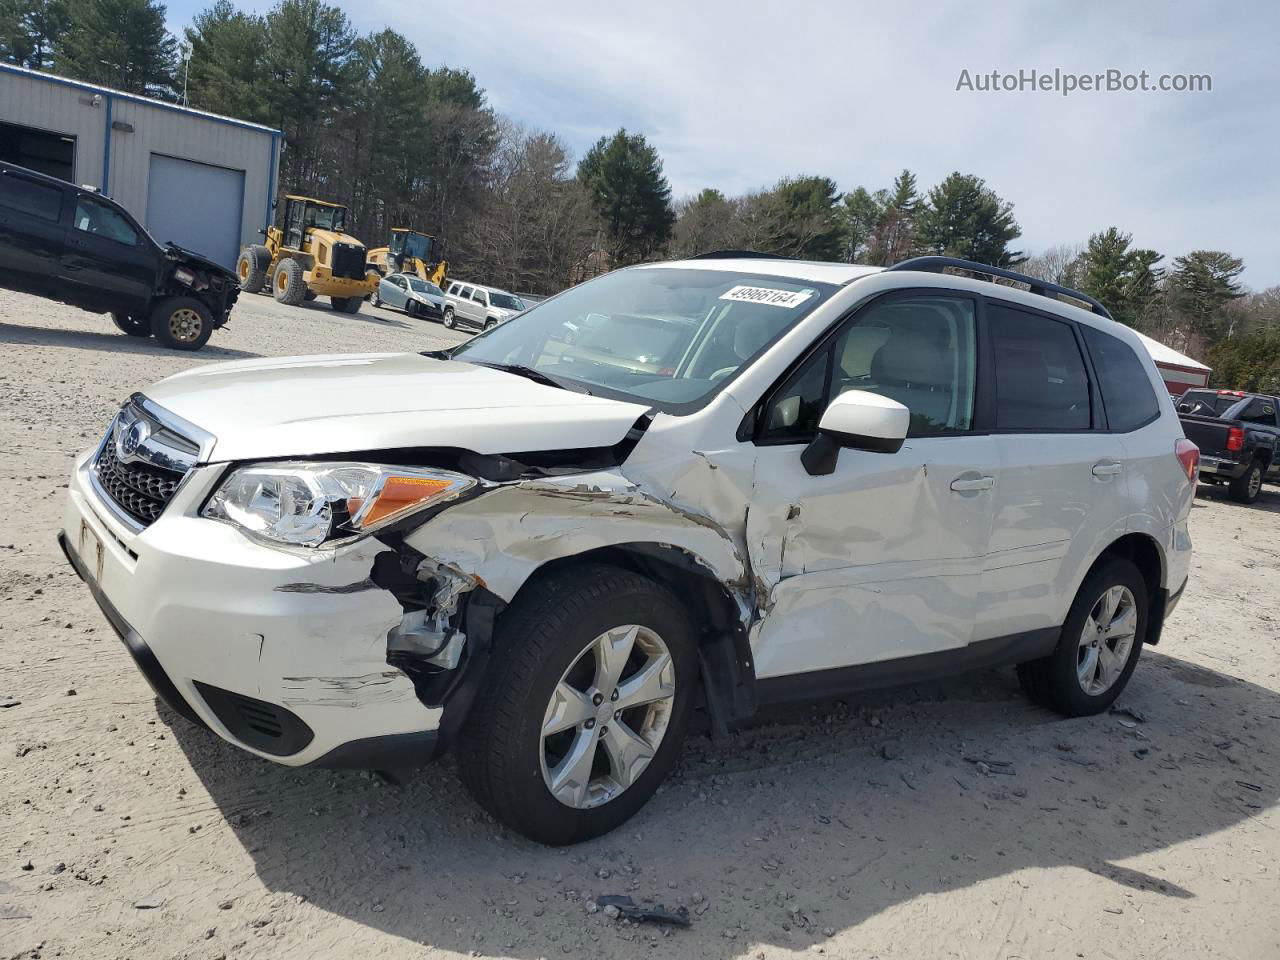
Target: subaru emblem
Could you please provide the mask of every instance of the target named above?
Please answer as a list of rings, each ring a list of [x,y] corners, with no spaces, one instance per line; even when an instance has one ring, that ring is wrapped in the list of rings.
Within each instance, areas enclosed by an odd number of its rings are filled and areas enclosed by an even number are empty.
[[[150,434],[150,425],[144,420],[137,420],[128,427],[120,436],[118,441],[117,452],[121,460],[129,460],[133,458],[142,444],[146,441]]]

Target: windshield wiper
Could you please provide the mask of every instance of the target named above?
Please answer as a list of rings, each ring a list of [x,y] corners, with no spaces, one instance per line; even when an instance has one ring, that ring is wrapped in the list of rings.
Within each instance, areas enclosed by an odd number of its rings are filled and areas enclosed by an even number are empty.
[[[535,368],[521,364],[496,363],[487,361],[471,360],[474,364],[524,377],[532,381],[561,389],[568,390],[572,389],[562,381],[551,376]],[[583,390],[577,392],[589,392]]]

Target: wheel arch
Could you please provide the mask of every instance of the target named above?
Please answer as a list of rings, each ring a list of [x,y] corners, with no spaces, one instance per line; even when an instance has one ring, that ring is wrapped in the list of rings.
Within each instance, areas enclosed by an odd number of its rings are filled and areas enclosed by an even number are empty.
[[[755,672],[747,630],[749,615],[739,597],[714,574],[711,567],[690,550],[670,544],[654,542],[625,542],[603,546],[546,561],[527,578],[511,602],[526,592],[536,590],[548,578],[570,575],[577,568],[601,563],[638,573],[667,588],[684,607],[697,634],[700,681],[704,704],[716,736],[727,735],[730,729],[755,713]]]
[[[1146,533],[1129,533],[1113,541],[1098,556],[1085,575],[1086,579],[1100,564],[1111,558],[1119,557],[1130,561],[1141,573],[1147,588],[1149,609],[1146,643],[1153,645],[1159,642],[1168,600],[1168,590],[1164,585],[1167,578],[1167,564],[1163,549],[1156,539]]]

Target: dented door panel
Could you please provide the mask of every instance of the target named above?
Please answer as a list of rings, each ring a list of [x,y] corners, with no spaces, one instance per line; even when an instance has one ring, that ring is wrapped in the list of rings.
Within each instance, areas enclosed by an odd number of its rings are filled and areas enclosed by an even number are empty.
[[[759,453],[755,496],[747,521],[747,542],[756,582],[767,599],[752,636],[758,676],[775,676],[933,652],[970,643],[978,585],[993,519],[991,491],[952,491],[953,479],[994,475],[996,455],[990,436],[911,438],[896,455],[843,450],[834,473],[825,477],[811,477],[801,466],[798,445],[763,447]]]

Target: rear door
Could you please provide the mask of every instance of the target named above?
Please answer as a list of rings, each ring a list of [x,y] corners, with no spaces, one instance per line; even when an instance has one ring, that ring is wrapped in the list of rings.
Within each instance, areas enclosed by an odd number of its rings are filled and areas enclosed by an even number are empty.
[[[9,288],[40,294],[47,294],[53,291],[65,242],[66,230],[62,212],[68,190],[9,169],[0,169],[0,274]]]
[[[1100,393],[1090,373],[1077,325],[1061,317],[993,299],[988,301],[986,313],[993,372],[992,425],[1000,463],[990,548],[979,593],[977,628],[982,638],[1060,627],[1086,568],[1101,548],[1126,532],[1125,452],[1119,436],[1106,431]]]
[[[81,299],[88,304],[96,301],[99,309],[106,310],[128,305],[129,309],[142,309],[150,300],[157,280],[158,252],[136,225],[116,208],[97,197],[77,193],[75,197],[75,206],[62,263],[63,278],[82,291]]]

